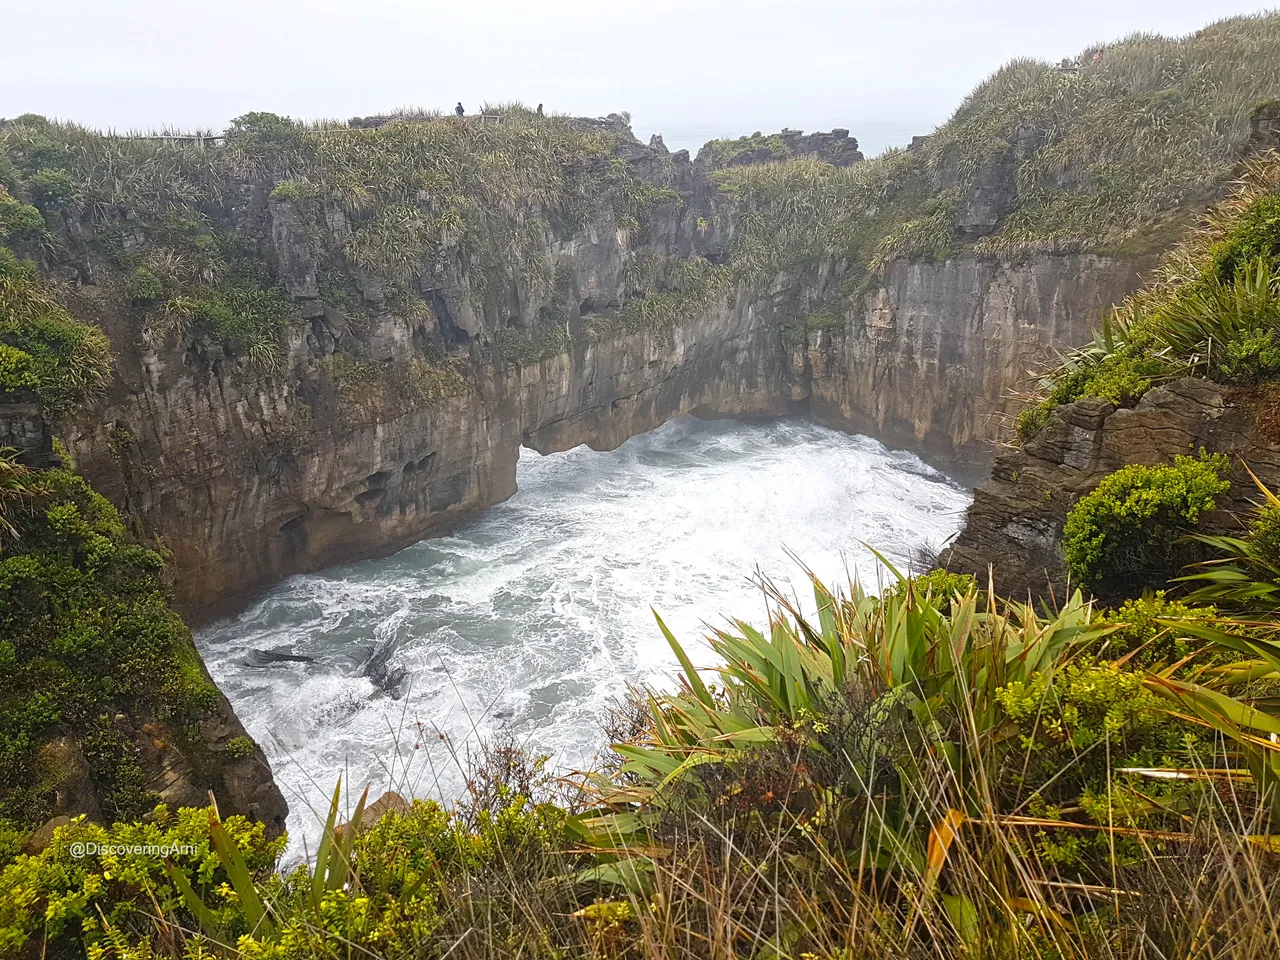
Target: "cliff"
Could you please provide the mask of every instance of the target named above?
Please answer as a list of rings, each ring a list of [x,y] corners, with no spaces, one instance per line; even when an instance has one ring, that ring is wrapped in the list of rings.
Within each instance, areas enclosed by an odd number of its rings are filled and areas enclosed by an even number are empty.
[[[1225,21],[1184,39],[1136,38],[1110,47],[1099,65],[1070,75],[1031,61],[1010,64],[973,92],[951,120],[914,148],[863,161],[849,132],[763,135],[710,144],[697,159],[635,140],[621,115],[594,121],[536,115],[517,106],[467,121],[413,113],[308,127],[267,113],[242,116],[215,145],[110,137],[28,116],[3,129],[0,219],[7,243],[33,259],[75,316],[98,323],[110,338],[110,384],[69,413],[18,348],[13,385],[28,384],[58,426],[74,465],[174,556],[175,591],[184,610],[202,618],[291,573],[399,547],[511,495],[520,444],[548,451],[583,442],[606,449],[677,414],[736,416],[802,411],[980,470],[1030,373],[1085,337],[1108,307],[1135,288],[1152,255],[1216,195],[1266,123],[1249,113],[1273,84],[1274,17]],[[39,457],[50,432],[26,412],[8,431]],[[1144,122],[1153,109],[1172,119],[1155,131]],[[76,363],[63,357],[63,380],[74,383]],[[1260,69],[1237,70],[1244,55]]]
[[[1039,256],[1013,263],[962,258],[938,262],[890,262],[884,268],[882,285],[870,291],[848,327],[829,339],[816,336],[806,355],[811,413],[825,422],[929,452],[965,471],[985,468],[995,453],[995,440],[1004,434],[1006,419],[1021,406],[1015,396],[1029,388],[1034,373],[1048,366],[1065,347],[1084,343],[1107,309],[1136,289],[1150,260],[1123,260],[1086,255]]]
[[[1272,488],[1280,481],[1280,435],[1277,431],[1275,401],[1272,393],[1240,390],[1200,379],[1186,378],[1149,391],[1132,409],[1117,408],[1112,402],[1092,397],[1056,408],[1039,434],[1021,447],[1008,449],[995,460],[989,479],[977,486],[963,531],[939,562],[954,571],[971,573],[985,579],[989,567],[1002,594],[1063,597],[1067,582],[1061,544],[1063,528],[1071,506],[1106,476],[1128,464],[1157,465],[1171,462],[1175,456],[1200,451],[1229,454],[1233,461],[1230,490],[1218,500],[1218,510],[1201,522],[1201,531],[1240,531],[1240,518],[1247,517],[1259,494],[1243,463]]]
[[[607,450],[680,414],[716,417],[808,412],[830,425],[873,433],[975,469],[986,463],[1015,389],[1059,348],[1082,341],[1104,308],[1137,286],[1140,264],[1089,256],[1041,257],[1016,265],[959,259],[937,263],[890,263],[884,280],[840,326],[788,338],[786,326],[843,281],[840,265],[788,272],[766,283],[733,283],[668,326],[629,329],[608,325],[624,288],[627,236],[604,204],[588,227],[570,240],[545,247],[570,295],[566,324],[577,331],[568,349],[514,363],[496,352],[453,360],[449,396],[424,396],[400,379],[393,386],[335,382],[332,358],[351,354],[394,377],[421,355],[420,342],[450,328],[471,339],[492,336],[491,318],[440,298],[433,319],[415,321],[380,303],[362,331],[321,297],[295,297],[300,315],[283,329],[288,368],[271,376],[251,377],[215,349],[182,341],[134,350],[120,331],[116,382],[106,398],[75,419],[64,435],[78,470],[172,552],[179,603],[196,620],[233,606],[249,593],[290,574],[399,548],[512,495],[520,445],[546,453],[584,444]],[[271,202],[274,259],[302,277],[315,270],[313,254],[295,238],[289,204]],[[513,315],[536,317],[547,305],[520,291],[505,305]],[[687,225],[664,222],[671,249],[690,243]],[[704,186],[683,191],[685,219],[696,217]]]

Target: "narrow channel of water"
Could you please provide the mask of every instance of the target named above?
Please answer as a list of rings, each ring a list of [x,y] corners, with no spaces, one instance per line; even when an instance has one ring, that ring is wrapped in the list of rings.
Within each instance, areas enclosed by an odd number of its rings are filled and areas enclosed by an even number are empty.
[[[460,787],[460,772],[451,755],[464,755],[481,737],[505,728],[567,768],[588,764],[604,744],[599,719],[608,701],[637,681],[668,683],[675,660],[652,620],[651,607],[692,647],[704,622],[723,623],[726,617],[763,621],[763,599],[750,579],[756,572],[803,587],[803,579],[788,550],[829,582],[844,582],[853,571],[874,584],[877,564],[859,540],[906,564],[921,546],[935,548],[959,529],[969,492],[913,455],[799,419],[751,423],[684,418],[602,454],[583,448],[548,456],[522,450],[516,496],[444,538],[423,541],[388,558],[357,562],[284,582],[239,618],[215,624],[196,637],[209,668],[249,730],[264,745],[291,808],[289,823],[295,853],[319,834],[317,820],[340,773],[348,783],[450,799]]]

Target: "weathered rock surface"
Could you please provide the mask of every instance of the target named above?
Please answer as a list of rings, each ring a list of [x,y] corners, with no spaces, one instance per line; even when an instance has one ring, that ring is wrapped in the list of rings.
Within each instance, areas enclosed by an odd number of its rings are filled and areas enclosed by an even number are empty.
[[[996,460],[989,479],[977,487],[963,531],[939,562],[952,570],[985,577],[989,566],[994,572],[997,589],[1011,596],[1062,596],[1068,582],[1061,549],[1062,530],[1070,507],[1109,474],[1127,464],[1153,465],[1171,462],[1175,456],[1204,450],[1229,454],[1233,460],[1230,491],[1219,499],[1219,509],[1201,522],[1205,530],[1239,530],[1239,517],[1246,516],[1259,493],[1241,461],[1271,485],[1280,479],[1280,435],[1276,431],[1275,410],[1264,400],[1204,380],[1184,379],[1149,391],[1134,409],[1117,409],[1110,402],[1090,397],[1057,409],[1039,435],[1022,447],[1008,450]]]
[[[1107,309],[1137,288],[1147,264],[1083,255],[1038,257],[1016,265],[962,258],[944,262],[894,262],[887,265],[883,285],[871,291],[844,337],[831,338],[809,352],[812,412],[823,421],[981,467],[990,461],[1005,418],[1018,407],[1011,394],[1030,391],[1033,374],[1047,367],[1062,349],[1085,343]]]
[[[830,298],[845,278],[841,263],[814,264],[759,287],[737,287],[671,326],[610,333],[607,321],[619,298],[628,239],[605,203],[582,232],[566,240],[548,236],[546,254],[568,280],[572,347],[558,355],[517,366],[478,348],[508,325],[534,330],[548,302],[519,283],[504,304],[476,306],[462,272],[423,277],[429,314],[401,317],[385,303],[375,283],[363,288],[373,316],[357,331],[330,305],[313,296],[316,261],[285,203],[265,204],[281,274],[298,301],[300,317],[289,332],[287,371],[258,377],[205,341],[174,343],[151,350],[110,329],[119,354],[117,382],[104,400],[74,424],[66,437],[78,470],[172,552],[176,594],[185,613],[197,620],[235,608],[249,594],[286,576],[398,549],[513,495],[520,445],[551,453],[581,444],[607,450],[678,415],[729,417],[808,412],[832,426],[862,431],[978,469],[989,462],[1003,416],[1017,406],[1010,395],[1060,348],[1082,342],[1105,308],[1138,286],[1141,264],[1085,256],[1041,257],[1016,265],[961,259],[940,263],[893,263],[842,329],[812,332],[801,346],[783,340],[782,329]],[[414,357],[420,343],[450,342],[466,381],[460,393],[426,404],[395,396],[352,400],[323,375],[324,362],[337,352],[393,367]],[[711,201],[685,158],[671,174],[685,198],[681,212],[656,225],[650,241],[659,252],[718,254],[731,238],[693,226]]]
[[[141,724],[127,718],[119,723],[135,743],[140,764],[150,777],[144,788],[172,809],[207,805],[211,793],[222,814],[237,814],[264,824],[269,837],[277,836],[284,831],[288,809],[263,752],[250,738],[225,697],[220,694],[218,704],[198,724],[199,741],[189,742],[165,722],[156,720]]]
[[[265,825],[268,836],[275,837],[284,830],[287,808],[262,751],[252,742],[224,696],[219,695],[218,701],[192,730],[178,731],[162,720],[117,714],[111,724],[116,732],[132,743],[137,760],[147,778],[141,788],[172,809],[206,806],[211,794],[223,814],[238,814]],[[54,826],[81,815],[94,822],[106,822],[103,799],[104,785],[94,780],[94,773],[79,742],[72,736],[62,736],[45,743],[38,752],[39,788],[52,790]]]

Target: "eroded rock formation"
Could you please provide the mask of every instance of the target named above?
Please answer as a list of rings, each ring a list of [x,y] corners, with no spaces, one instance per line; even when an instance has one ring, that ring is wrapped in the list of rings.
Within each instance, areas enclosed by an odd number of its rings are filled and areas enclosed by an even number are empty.
[[[991,567],[999,592],[1012,596],[1062,596],[1068,580],[1061,549],[1062,532],[1070,506],[1109,474],[1128,464],[1157,465],[1171,462],[1175,456],[1200,451],[1227,453],[1232,458],[1231,489],[1219,499],[1219,509],[1201,522],[1205,530],[1240,530],[1238,518],[1247,516],[1259,492],[1241,463],[1246,463],[1270,486],[1280,480],[1280,443],[1273,402],[1201,379],[1183,379],[1149,391],[1133,409],[1118,409],[1108,401],[1090,397],[1055,409],[1043,431],[1020,448],[1011,448],[996,459],[989,479],[977,487],[965,526],[952,549],[943,556],[942,563],[954,571],[971,573],[984,578]]]
[[[868,432],[977,469],[987,463],[1013,393],[1061,348],[1083,341],[1106,308],[1137,287],[1144,264],[1086,256],[1040,256],[1015,265],[961,258],[944,262],[892,262],[839,327],[811,331],[798,342],[782,330],[837,295],[849,267],[841,262],[809,263],[760,283],[731,286],[672,323],[629,329],[615,321],[633,240],[605,196],[573,236],[558,236],[548,224],[540,254],[555,266],[558,291],[534,290],[517,270],[501,295],[471,296],[475,278],[460,261],[418,279],[429,310],[404,314],[374,277],[359,276],[361,322],[319,294],[324,255],[292,203],[249,192],[244,217],[259,217],[274,268],[297,303],[298,315],[286,331],[286,369],[258,376],[206,338],[191,335],[148,347],[126,320],[103,318],[118,354],[117,380],[109,394],[65,433],[78,470],[173,553],[176,593],[185,612],[197,619],[228,610],[281,577],[407,546],[513,494],[520,445],[550,453],[584,443],[607,450],[680,414],[716,417],[809,412],[829,425]],[[619,151],[639,177],[679,192],[681,202],[652,220],[644,246],[656,257],[700,255],[720,263],[731,240],[731,218],[716,216],[717,190],[684,155],[631,143]],[[412,363],[426,343],[447,345],[460,385],[449,395],[423,402],[398,389],[344,391],[325,365],[352,356],[389,373]],[[485,347],[508,330],[539,332],[553,311],[565,328],[567,346],[516,363]],[[338,237],[350,227],[334,212],[327,226]]]

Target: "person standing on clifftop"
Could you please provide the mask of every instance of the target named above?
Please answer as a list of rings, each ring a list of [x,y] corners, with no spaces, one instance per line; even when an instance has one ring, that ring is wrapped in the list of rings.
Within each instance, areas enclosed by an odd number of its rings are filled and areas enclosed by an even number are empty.
[[[539,102],[536,112],[537,116],[542,117],[544,116],[543,104]]]
[[[461,118],[465,116],[465,111],[463,106],[459,100],[456,106],[454,111],[456,115]]]

